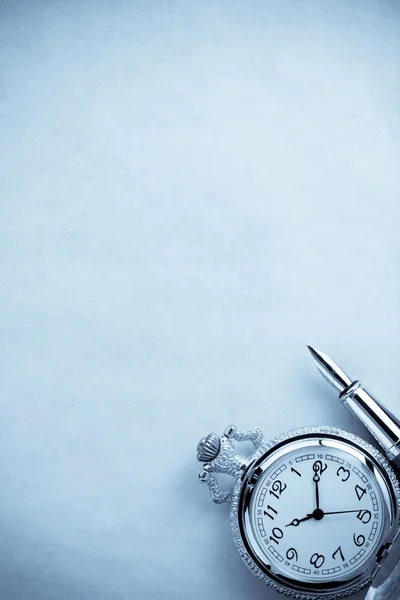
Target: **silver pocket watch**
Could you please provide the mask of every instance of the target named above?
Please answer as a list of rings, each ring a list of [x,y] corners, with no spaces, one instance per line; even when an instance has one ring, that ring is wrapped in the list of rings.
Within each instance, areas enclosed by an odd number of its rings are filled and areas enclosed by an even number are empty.
[[[400,488],[399,484],[400,452],[400,421],[388,412],[358,381],[352,382],[330,358],[310,347],[311,352],[323,376],[339,390],[342,403],[364,424],[377,440],[383,453],[364,440],[348,432],[331,427],[311,427],[294,430],[267,441],[259,429],[241,431],[230,425],[221,436],[212,433],[198,442],[197,459],[204,464],[199,476],[201,482],[208,485],[212,500],[217,503],[231,502],[230,520],[234,541],[245,564],[263,582],[277,591],[299,600],[334,600],[351,595],[369,586],[367,600],[398,600],[400,596]],[[233,490],[225,491],[219,485],[214,473],[228,474],[235,479]],[[251,441],[254,453],[246,457],[238,453],[235,442]]]

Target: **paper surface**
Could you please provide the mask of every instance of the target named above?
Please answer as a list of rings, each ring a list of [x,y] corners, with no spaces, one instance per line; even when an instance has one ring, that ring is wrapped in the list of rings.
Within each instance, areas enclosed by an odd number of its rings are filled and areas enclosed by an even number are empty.
[[[230,537],[228,506],[212,506],[206,488],[197,484],[196,442],[211,430],[219,434],[231,422],[244,429],[259,426],[268,438],[298,426],[325,424],[364,434],[317,372],[305,344],[311,344],[331,355],[353,378],[360,378],[393,412],[399,412],[399,332],[400,146],[399,101],[400,16],[396,2],[117,2],[1,2],[0,73],[0,273],[1,289],[0,520],[0,600],[204,600],[276,600],[278,596],[256,580],[241,562]]]

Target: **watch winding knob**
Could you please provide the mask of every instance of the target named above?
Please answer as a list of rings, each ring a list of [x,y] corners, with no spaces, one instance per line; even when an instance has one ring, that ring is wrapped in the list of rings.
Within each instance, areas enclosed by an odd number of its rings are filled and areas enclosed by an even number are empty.
[[[209,435],[202,439],[199,443],[197,447],[197,458],[199,462],[210,462],[214,460],[218,455],[220,451],[221,445],[220,438],[214,433],[210,433]]]

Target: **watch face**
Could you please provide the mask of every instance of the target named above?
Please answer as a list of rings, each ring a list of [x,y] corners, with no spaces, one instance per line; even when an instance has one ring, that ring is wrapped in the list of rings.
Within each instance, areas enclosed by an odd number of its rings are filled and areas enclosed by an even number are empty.
[[[253,555],[272,572],[286,579],[300,581],[315,587],[331,584],[356,577],[375,559],[387,529],[390,518],[390,493],[383,469],[361,449],[344,440],[322,435],[303,439],[289,440],[258,462],[244,500],[244,535]]]

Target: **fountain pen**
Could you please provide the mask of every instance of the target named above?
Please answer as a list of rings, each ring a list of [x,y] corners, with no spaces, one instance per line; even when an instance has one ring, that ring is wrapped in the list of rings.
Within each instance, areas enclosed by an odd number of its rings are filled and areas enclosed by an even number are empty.
[[[309,350],[315,361],[317,367],[325,379],[339,391],[339,398],[344,405],[367,429],[377,441],[395,467],[400,468],[400,420],[396,417],[366,389],[359,380],[352,381],[335,362],[326,355],[308,345]]]

